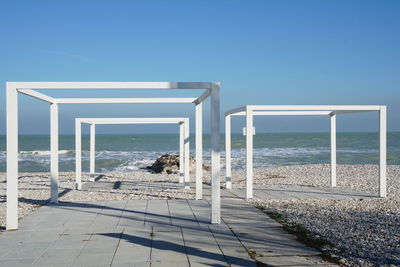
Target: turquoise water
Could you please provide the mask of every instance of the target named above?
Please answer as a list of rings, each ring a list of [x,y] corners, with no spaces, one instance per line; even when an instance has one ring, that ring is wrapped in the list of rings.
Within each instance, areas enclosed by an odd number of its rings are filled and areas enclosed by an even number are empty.
[[[150,165],[159,156],[165,153],[178,154],[178,146],[179,136],[175,134],[152,134],[120,135],[116,134],[104,135],[98,134],[96,138],[96,171],[136,171],[143,167]],[[254,138],[254,167],[260,167],[276,165],[329,163],[330,155],[330,142],[329,133],[258,133]],[[378,164],[378,133],[338,133],[337,138],[338,163],[345,164]],[[19,139],[20,156],[19,161],[20,171],[48,171],[50,166],[49,135],[22,135]],[[75,158],[74,149],[74,135],[60,135],[60,171],[74,171]],[[232,134],[232,148],[233,168],[243,168],[245,163],[245,137],[240,134]],[[400,165],[400,132],[389,132],[388,137],[388,164]],[[5,171],[6,165],[5,152],[6,140],[5,136],[0,136],[0,171]],[[83,158],[83,169],[88,170],[88,160],[89,136],[84,135],[82,140]],[[204,150],[205,162],[209,162],[210,142],[209,135],[204,135]],[[190,137],[191,145],[191,152],[194,156],[194,135]],[[222,152],[224,152],[223,135],[221,139]]]

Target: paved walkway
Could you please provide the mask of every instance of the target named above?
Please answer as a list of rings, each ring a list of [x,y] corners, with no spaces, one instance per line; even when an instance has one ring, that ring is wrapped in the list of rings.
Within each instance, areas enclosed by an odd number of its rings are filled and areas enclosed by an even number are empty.
[[[136,200],[83,203],[66,203],[44,206],[20,220],[20,230],[0,233],[0,266],[209,266],[265,266],[302,266],[312,266],[317,265],[330,266],[334,264],[322,260],[319,252],[298,242],[294,236],[284,231],[280,225],[260,211],[228,191],[222,189],[222,223],[218,225],[210,225],[209,187],[205,186],[205,200]],[[102,186],[95,183],[90,186]]]
[[[253,197],[259,199],[337,199],[360,198],[376,198],[378,197],[366,193],[358,192],[350,190],[338,188],[318,187],[309,186],[293,185],[270,185],[265,188],[253,188]],[[234,195],[240,198],[245,198],[246,190],[245,188],[238,188],[230,190]]]

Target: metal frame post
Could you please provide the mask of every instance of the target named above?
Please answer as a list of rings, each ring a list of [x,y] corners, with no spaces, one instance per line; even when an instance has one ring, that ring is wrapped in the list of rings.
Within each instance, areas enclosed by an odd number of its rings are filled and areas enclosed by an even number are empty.
[[[18,229],[18,93],[15,87],[8,83],[7,82],[6,91],[6,96],[7,122],[6,120],[7,128],[7,196],[6,225],[7,230]]]
[[[95,171],[95,130],[96,124],[92,123],[90,125],[90,164],[90,180],[93,181],[94,181]]]
[[[81,125],[80,121],[76,119],[75,122],[75,140],[76,166],[76,188],[77,190],[81,190],[82,188],[82,184],[81,180],[82,176],[81,171],[82,173],[81,166]]]
[[[59,183],[58,179],[59,175],[59,158],[58,160],[59,152],[59,148],[58,117],[58,104],[54,103],[50,105],[50,143],[51,151],[50,158],[51,164],[50,168],[51,192],[50,202],[54,203],[58,203],[58,193]]]
[[[180,133],[179,136],[179,176],[179,183],[182,184],[183,184],[184,180],[184,168],[185,170],[184,161],[184,122],[181,122],[179,128]]]
[[[336,156],[337,158],[337,152],[336,143],[337,145],[336,136],[337,131],[336,128],[336,114],[331,114],[330,117],[330,133],[331,153],[331,176],[330,183],[331,187],[336,187],[337,169],[337,161]]]
[[[387,195],[386,176],[387,154],[387,110],[386,106],[381,106],[379,112],[379,159],[380,157],[379,164],[379,196],[382,197],[386,197]]]
[[[184,179],[185,169],[185,143],[185,130],[186,124],[188,128],[186,133],[189,137],[189,118],[76,118],[80,125],[80,129],[82,129],[82,124],[88,124],[91,126],[90,130],[90,161],[94,161],[95,157],[95,125],[98,124],[179,124],[180,128],[180,145],[180,154],[179,158],[180,162],[180,171],[182,179],[182,184]],[[94,180],[91,173],[91,181],[95,181]],[[92,162],[90,166],[96,166]],[[82,175],[82,168],[80,173]],[[80,133],[82,136],[82,131]],[[190,149],[190,142],[189,147]],[[189,140],[189,138],[186,139]]]
[[[253,198],[253,112],[251,108],[250,107],[246,107],[246,198],[248,199]]]
[[[225,116],[246,116],[246,123],[247,127],[246,131],[247,135],[246,140],[246,171],[247,175],[246,184],[246,197],[249,198],[249,195],[253,193],[248,187],[253,185],[249,178],[252,178],[252,154],[248,153],[253,150],[252,145],[249,144],[248,139],[252,144],[253,139],[249,136],[250,130],[248,127],[251,126],[253,118],[249,115],[251,110],[253,116],[265,115],[270,116],[305,115],[331,115],[331,187],[336,186],[337,167],[336,158],[336,131],[336,114],[348,114],[364,112],[379,112],[379,144],[380,148],[379,151],[380,159],[379,164],[380,168],[379,177],[379,197],[386,197],[387,193],[386,173],[387,163],[387,106],[367,105],[249,105],[236,108],[225,112]]]
[[[226,175],[225,179],[226,183],[226,188],[228,189],[232,189],[232,183],[231,164],[231,116],[229,115],[225,117],[225,155]]]
[[[220,193],[220,88],[219,83],[213,83],[211,91],[211,99],[210,103],[211,107],[210,117],[211,127],[211,192],[211,222],[214,223],[219,224],[221,220]]]
[[[185,119],[184,122],[184,188],[186,189],[190,189],[190,150],[189,131],[189,123],[188,119]]]
[[[196,173],[196,199],[198,200],[203,198],[202,187],[203,174],[202,143],[203,142],[202,135],[202,103],[198,103],[195,107],[195,139]]]
[[[116,103],[120,104],[127,103],[155,103],[159,104],[164,103],[193,103],[198,104],[209,98],[214,91],[214,103],[211,103],[211,107],[215,112],[210,112],[212,133],[219,132],[219,126],[215,123],[220,121],[219,117],[212,117],[219,115],[220,104],[215,101],[220,101],[219,95],[220,83],[204,82],[6,82],[7,92],[7,154],[7,229],[18,229],[18,118],[18,92],[51,104],[107,104]],[[207,90],[197,98],[54,98],[34,90],[48,90],[82,90],[125,89],[130,90],[134,89],[143,90],[153,89],[160,90],[180,89],[178,90],[194,89]],[[219,136],[215,136],[212,142],[212,175],[214,184],[219,183],[219,179],[216,179],[220,171],[219,156],[219,143],[214,141],[219,141]],[[213,219],[220,215],[220,200],[215,198],[220,195],[218,190],[214,189],[214,201],[212,213]],[[77,176],[77,188],[81,188],[81,171],[77,171]],[[81,152],[81,139],[76,139],[76,143],[80,145],[77,152]],[[82,133],[81,129],[76,128],[76,132]],[[81,163],[79,162],[77,167],[81,168]],[[81,153],[76,160],[81,159]],[[213,222],[220,222],[219,218]]]

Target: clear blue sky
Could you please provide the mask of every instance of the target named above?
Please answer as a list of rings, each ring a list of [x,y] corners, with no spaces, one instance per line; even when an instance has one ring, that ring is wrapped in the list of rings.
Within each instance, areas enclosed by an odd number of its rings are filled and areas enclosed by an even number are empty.
[[[222,98],[221,107],[223,111],[246,104],[387,104],[389,114],[389,130],[400,130],[400,1],[351,1],[347,0],[323,1],[221,1],[40,1],[4,1],[0,1],[0,83],[3,90],[0,96],[0,134],[5,134],[5,81],[220,81],[222,85]],[[73,117],[138,116],[193,116],[194,111],[192,105],[144,105],[138,106],[70,105],[61,107],[60,114],[61,133],[73,133]],[[48,105],[21,95],[20,121],[20,133],[49,133]],[[258,131],[328,131],[328,118],[264,118],[255,120]],[[338,117],[338,131],[373,131],[377,129],[376,114],[364,114]],[[135,131],[175,131],[174,127],[169,128],[154,126]],[[129,132],[130,127],[105,127],[101,131],[110,132],[114,131]],[[144,97],[154,95],[140,91],[130,96]],[[238,130],[243,125],[238,121],[233,129]],[[90,96],[89,92],[82,92],[81,96]],[[68,95],[62,91],[53,95]],[[97,97],[110,95],[107,91]],[[192,91],[182,96],[193,96]]]

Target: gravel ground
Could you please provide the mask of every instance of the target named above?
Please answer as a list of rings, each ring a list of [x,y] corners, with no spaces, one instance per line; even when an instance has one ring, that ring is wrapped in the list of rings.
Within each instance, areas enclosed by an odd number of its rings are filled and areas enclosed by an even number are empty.
[[[338,258],[343,265],[350,266],[400,266],[400,166],[388,166],[387,174],[388,198],[384,199],[362,199],[324,200],[253,200],[252,202],[270,212],[275,212],[280,214],[291,223],[299,223],[314,233],[315,237],[320,237],[332,243],[334,247],[325,247],[326,252]],[[269,168],[262,170],[256,170],[255,179],[255,187],[265,187],[269,184],[280,185],[284,186],[290,184],[317,186],[329,186],[329,165],[305,165],[303,166],[285,166]],[[345,188],[377,194],[378,166],[370,165],[338,165],[338,186]],[[243,182],[239,180],[236,186],[241,187]]]
[[[182,189],[150,190],[135,190],[113,189],[103,189],[99,188],[87,190],[73,190],[75,187],[75,173],[60,173],[59,180],[59,191],[62,195],[58,200],[69,202],[84,202],[106,200],[144,199],[195,199],[194,190],[186,191]],[[50,184],[49,177],[49,173],[20,173],[19,182],[19,217],[21,218],[42,205],[47,203],[50,197],[50,192],[49,188]],[[161,181],[166,182],[172,182],[176,183],[178,180],[178,175],[174,174],[169,175],[161,174],[153,174],[146,172],[135,172],[131,173],[109,173],[104,177],[100,181],[112,183],[119,181],[130,182],[134,181],[151,182]],[[5,173],[0,173],[0,229],[5,227],[6,199],[6,177]],[[83,182],[88,181],[83,178]]]
[[[300,165],[280,166],[264,168],[254,169],[254,188],[261,188],[270,185],[279,185],[284,188],[287,185],[304,185],[326,187],[330,186],[330,164],[311,164],[309,165]],[[338,165],[337,170],[337,187],[374,194],[378,195],[378,189],[379,165],[366,165]],[[400,166],[396,165],[387,165],[387,179],[388,197],[393,198],[399,197],[400,187]],[[235,188],[245,187],[245,180],[246,174],[245,170],[237,170],[232,172],[233,186]]]

